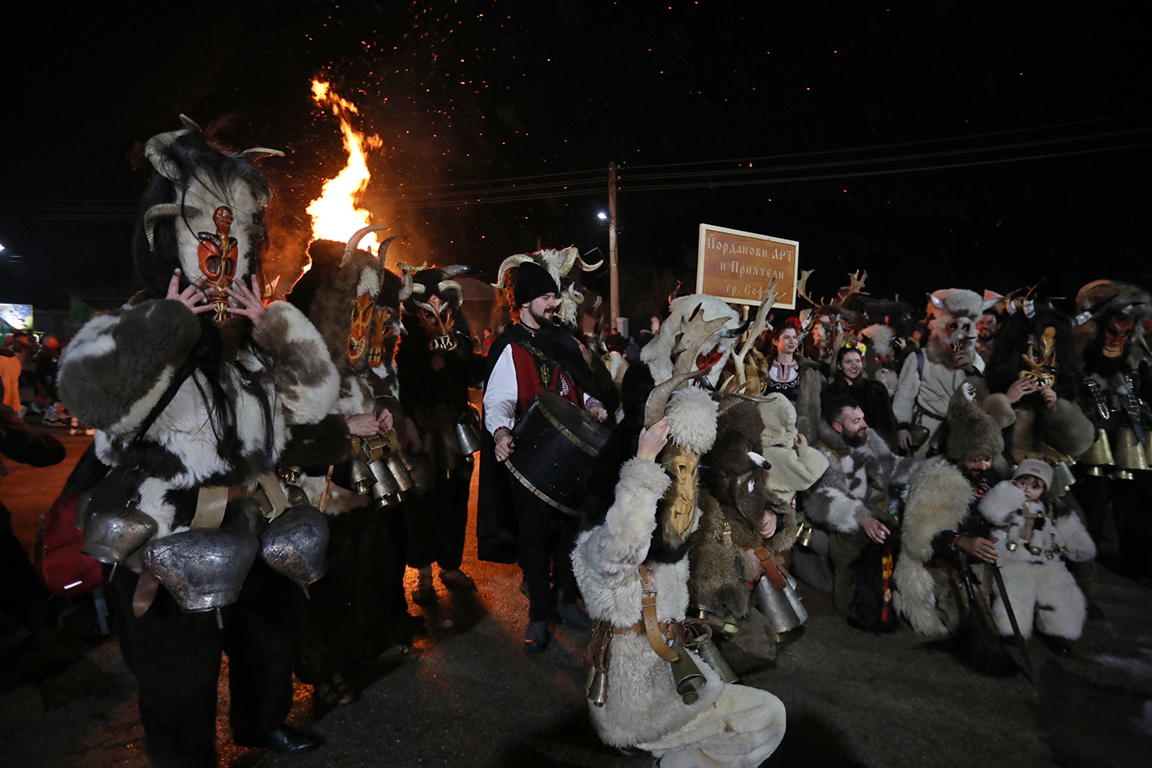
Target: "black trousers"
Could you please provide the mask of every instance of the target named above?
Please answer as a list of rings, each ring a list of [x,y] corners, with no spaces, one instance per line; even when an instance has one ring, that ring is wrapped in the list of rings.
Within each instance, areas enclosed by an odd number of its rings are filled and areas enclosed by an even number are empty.
[[[219,630],[215,613],[184,613],[164,587],[159,588],[154,602],[142,617],[134,617],[131,602],[139,577],[120,567],[106,589],[116,613],[123,656],[139,685],[139,706],[150,762],[159,768],[215,768],[215,751],[218,679],[222,652],[229,656],[230,721],[234,742],[243,746],[262,746],[270,732],[283,724],[292,706],[292,670],[304,599],[301,588],[273,571],[258,557],[244,584],[238,602],[221,609],[224,630]]]
[[[422,497],[414,497],[407,504],[409,512],[408,526],[409,540],[408,564],[415,568],[425,567],[435,561],[443,571],[460,569],[465,546],[469,496],[473,465],[468,462],[448,479],[438,479],[435,485]]]
[[[45,587],[41,584],[25,550],[13,531],[11,512],[0,503],[0,585],[0,611],[27,625],[33,623],[36,612],[51,596]]]
[[[519,561],[528,589],[530,621],[548,620],[551,616],[552,594],[551,583],[553,578],[563,600],[570,603],[576,599],[578,591],[572,567],[571,556],[579,526],[578,518],[559,511],[537,497],[517,481],[513,480],[513,499],[518,521],[518,541]]]
[[[1126,575],[1135,578],[1152,576],[1152,512],[1147,503],[1152,496],[1152,471],[1133,471],[1134,478],[1129,480],[1090,476],[1086,469],[1078,465],[1072,470],[1078,481],[1071,487],[1084,512],[1089,532],[1098,543],[1110,505],[1116,525],[1119,541],[1120,567]]]

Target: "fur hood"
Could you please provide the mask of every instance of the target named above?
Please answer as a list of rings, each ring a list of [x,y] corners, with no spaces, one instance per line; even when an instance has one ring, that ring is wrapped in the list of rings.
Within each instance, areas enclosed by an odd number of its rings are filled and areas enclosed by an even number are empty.
[[[971,486],[958,467],[941,456],[926,461],[912,478],[901,529],[901,548],[894,573],[895,584],[894,605],[899,613],[908,619],[917,633],[925,635],[942,635],[949,631],[937,612],[933,578],[925,566],[933,556],[932,540],[942,531],[956,529],[967,516],[973,497]]]

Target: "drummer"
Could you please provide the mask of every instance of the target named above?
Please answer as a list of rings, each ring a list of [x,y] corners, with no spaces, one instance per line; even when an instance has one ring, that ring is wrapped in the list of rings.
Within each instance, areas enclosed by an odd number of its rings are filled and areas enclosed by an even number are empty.
[[[544,652],[549,642],[549,621],[553,612],[575,629],[586,630],[592,625],[587,615],[576,605],[577,591],[570,558],[579,519],[554,508],[515,480],[503,464],[516,450],[512,430],[541,392],[550,391],[585,409],[600,422],[609,416],[598,397],[595,380],[573,337],[553,323],[560,289],[548,271],[534,262],[525,262],[517,268],[514,291],[516,320],[493,343],[487,358],[490,366],[484,397],[484,420],[487,436],[481,459],[481,484],[477,527],[479,556],[482,560],[519,563],[529,599],[529,618],[525,638],[525,650],[530,653]]]

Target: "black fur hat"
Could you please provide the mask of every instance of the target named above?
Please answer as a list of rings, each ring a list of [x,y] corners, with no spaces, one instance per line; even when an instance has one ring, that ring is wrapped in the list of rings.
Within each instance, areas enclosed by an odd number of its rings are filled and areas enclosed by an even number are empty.
[[[559,288],[555,281],[547,270],[533,262],[523,262],[518,268],[514,291],[514,297],[517,306],[521,306],[549,293],[559,294]]]

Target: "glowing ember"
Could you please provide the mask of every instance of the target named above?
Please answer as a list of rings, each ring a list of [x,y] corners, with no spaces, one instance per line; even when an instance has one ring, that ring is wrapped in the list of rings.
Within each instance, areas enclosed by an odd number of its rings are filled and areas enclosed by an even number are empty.
[[[340,122],[345,150],[348,154],[348,162],[339,174],[324,184],[320,197],[312,201],[306,210],[312,220],[313,239],[324,238],[344,242],[355,232],[371,223],[369,212],[358,205],[359,198],[367,187],[370,177],[367,167],[365,151],[379,149],[383,142],[377,135],[367,135],[356,130],[350,125],[349,116],[359,114],[355,105],[336,94],[328,82],[313,79],[312,86],[313,97],[318,105],[329,107]]]

